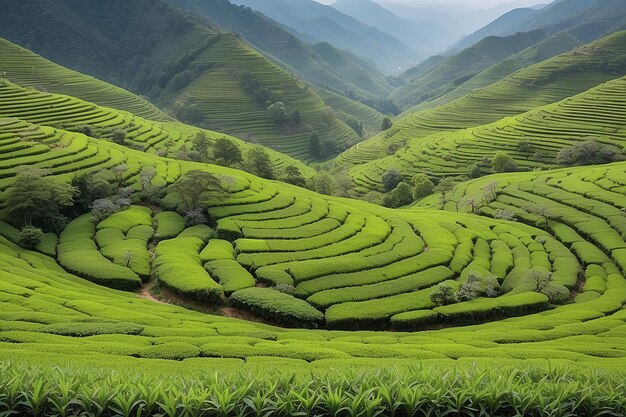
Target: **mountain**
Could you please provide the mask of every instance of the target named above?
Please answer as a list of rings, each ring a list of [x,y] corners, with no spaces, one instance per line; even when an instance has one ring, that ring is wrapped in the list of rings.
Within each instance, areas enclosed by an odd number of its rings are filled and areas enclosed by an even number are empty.
[[[326,42],[340,49],[345,49],[354,54],[367,59],[386,73],[397,73],[413,65],[419,60],[419,56],[408,46],[408,41],[398,39],[371,26],[365,24],[329,6],[321,4],[313,0],[237,0],[233,3],[244,5],[258,11],[280,23],[293,34],[309,44],[322,42]]]
[[[417,22],[402,18],[372,0],[338,0],[332,4],[332,7],[366,24],[376,28],[383,32],[388,33],[403,41],[420,55],[430,55],[445,50],[451,41],[447,31],[442,25],[428,16]]]
[[[501,118],[523,113],[536,107],[546,105],[580,93],[609,80],[626,75],[626,30],[605,37],[597,41],[517,71],[498,82],[475,90],[460,98],[432,108],[410,112],[397,119],[391,129],[353,147],[341,154],[338,160],[351,164],[361,164],[369,162],[388,154],[391,145],[397,148],[411,140],[418,140],[434,134],[465,129],[495,122]]]
[[[334,55],[341,56],[341,62],[337,63],[334,59],[326,59],[317,52],[315,45],[311,46],[303,42],[287,31],[278,23],[265,16],[246,7],[238,6],[227,0],[168,0],[169,3],[177,7],[197,13],[213,24],[227,31],[238,34],[257,49],[286,69],[295,71],[304,79],[313,83],[326,85],[335,90],[343,92],[351,89],[365,95],[376,96],[389,92],[392,88],[386,81],[384,76],[371,64],[362,59],[343,51],[333,51]],[[322,48],[329,49],[333,46],[327,45]],[[350,71],[345,71],[346,66],[350,67]]]
[[[413,76],[408,83],[394,90],[388,97],[402,108],[406,109],[427,100],[431,100],[447,93],[489,67],[501,61],[509,56],[533,45],[545,38],[545,33],[540,30],[526,33],[520,33],[506,37],[487,37],[475,45],[432,66],[426,71],[417,71],[417,76]]]
[[[171,121],[172,119],[155,106],[139,96],[121,88],[75,71],[69,70],[7,40],[0,37],[0,76],[25,87],[29,87],[48,92],[69,95],[100,105],[130,112],[138,116],[157,121]]]
[[[92,75],[146,96],[153,102],[180,120],[270,146],[275,149],[306,160],[311,159],[307,140],[314,130],[322,138],[331,140],[339,150],[358,140],[355,132],[329,112],[323,100],[308,86],[295,76],[271,62],[234,35],[221,32],[199,16],[181,11],[162,1],[137,0],[132,2],[113,0],[106,2],[74,0],[29,0],[7,4],[0,16],[0,35],[62,65]],[[275,106],[277,118],[271,119],[268,104],[282,102],[285,107]],[[298,114],[293,122],[286,122],[286,115]],[[29,13],[34,9],[45,10],[45,13]]]
[[[626,28],[626,0],[560,0],[540,9],[525,8],[512,10],[481,29],[463,39],[456,47],[465,48],[488,36],[505,36],[520,32],[524,32],[541,29],[549,33],[555,33],[561,31],[566,31],[586,43],[601,37],[610,32]]]
[[[488,68],[457,87],[448,93],[433,100],[425,101],[414,107],[406,111],[407,114],[414,111],[438,106],[462,97],[474,91],[482,88],[501,80],[517,71],[555,56],[572,50],[582,43],[572,36],[565,32],[559,32],[536,44]]]

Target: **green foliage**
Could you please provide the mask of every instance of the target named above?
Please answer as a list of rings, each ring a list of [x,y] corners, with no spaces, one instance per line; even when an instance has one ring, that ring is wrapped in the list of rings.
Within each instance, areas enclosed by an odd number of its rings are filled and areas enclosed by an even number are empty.
[[[435,186],[432,182],[426,175],[422,174],[417,174],[412,180],[414,187],[413,196],[416,201],[427,196],[433,194]]]
[[[44,236],[44,234],[42,230],[36,227],[30,226],[26,226],[20,231],[19,242],[24,248],[33,249],[42,243]]]
[[[453,303],[457,300],[457,292],[450,285],[446,284],[438,284],[435,288],[430,294],[430,298],[433,303],[438,306],[447,305]]]
[[[10,213],[21,216],[25,226],[31,226],[33,221],[37,221],[47,217],[57,215],[61,209],[72,205],[74,196],[76,189],[68,184],[55,181],[47,175],[51,173],[45,170],[29,167],[19,167],[15,178],[11,186],[7,191],[4,199],[4,203]]]
[[[249,150],[246,156],[245,166],[247,171],[262,178],[269,179],[274,179],[274,174],[271,162],[268,153],[260,146],[255,146]]]
[[[402,182],[404,178],[401,172],[395,168],[391,168],[385,172],[382,177],[382,181],[385,191],[389,192],[393,190]]]
[[[213,152],[213,156],[215,160],[221,159],[225,161],[226,166],[231,166],[234,164],[239,164],[243,162],[243,157],[240,148],[232,141],[224,137],[222,137],[216,141]]]
[[[509,172],[513,172],[517,171],[517,166],[515,162],[512,157],[505,152],[497,152],[492,160],[492,166],[493,170],[497,173]]]
[[[393,124],[392,120],[388,117],[385,117],[382,122],[380,130],[383,132],[390,129],[393,125]]]
[[[250,309],[280,322],[286,322],[294,325],[317,326],[323,322],[324,315],[306,302],[287,294],[268,288],[248,288],[234,292],[230,298],[232,302]]]
[[[607,146],[602,144],[596,139],[591,139],[576,143],[570,147],[560,150],[557,156],[557,163],[564,165],[589,165],[610,163],[614,160],[615,152]]]

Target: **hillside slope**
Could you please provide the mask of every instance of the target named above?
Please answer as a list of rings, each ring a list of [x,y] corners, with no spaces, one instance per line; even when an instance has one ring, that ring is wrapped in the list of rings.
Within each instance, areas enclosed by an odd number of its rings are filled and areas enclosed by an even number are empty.
[[[344,124],[330,117],[321,98],[295,77],[273,64],[233,35],[220,33],[199,17],[181,11],[161,1],[139,0],[131,3],[120,0],[90,3],[74,0],[30,0],[8,4],[0,20],[0,34],[64,65],[115,83],[146,95],[156,104],[175,115],[179,120],[259,142],[304,159],[310,159],[306,139],[315,128],[323,139],[329,138],[341,145],[356,141],[356,134]],[[300,110],[300,122],[289,128],[278,127],[269,117],[265,96],[271,96],[276,101],[282,100],[289,111]],[[232,70],[247,71],[251,74],[253,87],[246,92]],[[46,10],[46,16],[27,12],[38,8]],[[206,59],[218,55],[219,67]],[[194,85],[193,95],[187,94],[185,89]],[[31,27],[29,32],[22,31],[22,27]],[[61,31],[56,22],[63,22]],[[17,16],[11,20],[5,16]]]
[[[426,72],[415,77],[411,77],[407,83],[393,91],[388,98],[392,100],[402,108],[406,109],[427,100],[431,100],[445,94],[479,73],[504,59],[541,41],[546,36],[543,31],[521,33],[507,37],[487,37],[475,45],[465,50],[444,60],[431,68]]]
[[[335,61],[319,55],[314,48],[297,39],[294,35],[281,28],[279,24],[249,8],[234,5],[227,0],[212,1],[192,0],[168,0],[175,6],[198,13],[212,23],[228,31],[239,34],[256,48],[270,57],[292,68],[304,79],[319,84],[325,84],[336,90],[344,92],[350,89],[357,90],[360,94],[371,95],[378,95],[385,94],[392,89],[376,68],[359,58],[338,51],[334,53],[343,55],[343,60],[349,60],[352,71],[342,71],[343,65],[336,65]]]
[[[2,77],[8,79],[25,87],[32,87],[36,89],[50,92],[69,95],[107,107],[110,107],[130,112],[138,116],[154,120],[166,121],[171,119],[155,106],[138,96],[127,91],[92,77],[68,69],[49,61],[42,57],[7,40],[0,38],[0,61]]]
[[[623,149],[626,142],[626,78],[619,78],[600,85],[576,96],[567,98],[557,103],[535,108],[521,115],[502,119],[494,123],[464,130],[435,134],[410,141],[407,147],[390,156],[355,167],[350,171],[353,177],[362,187],[380,189],[382,185],[381,177],[386,170],[392,167],[398,169],[409,178],[416,174],[425,173],[432,177],[461,176],[468,174],[472,165],[476,164],[483,174],[492,173],[491,160],[496,153],[502,151],[507,152],[515,161],[519,170],[525,171],[557,166],[556,156],[560,150],[586,140],[591,137],[608,146],[618,159],[624,158]],[[520,149],[521,142],[529,144],[527,149]]]
[[[397,73],[415,64],[417,57],[415,52],[401,40],[362,23],[357,20],[330,7],[311,0],[237,0],[233,2],[250,7],[283,24],[286,29],[307,43],[327,42],[337,48],[347,50],[354,54],[369,60],[386,73]]]
[[[549,104],[577,94],[603,82],[626,74],[626,32],[619,32],[568,53],[557,56],[519,71],[494,84],[472,92],[464,97],[434,108],[415,112],[396,121],[393,128],[368,141],[363,142],[343,153],[340,157],[341,161],[357,164],[373,160],[386,154],[390,144],[402,144],[409,140],[417,140],[434,133],[463,129],[493,122],[507,116],[517,115],[538,106]]]
[[[505,36],[520,32],[524,32],[541,29],[549,33],[556,33],[560,31],[565,31],[584,42],[589,42],[616,30],[622,30],[626,28],[626,1],[622,0],[563,0],[556,1],[542,9],[516,9],[504,15],[488,25],[462,40],[456,47],[463,48],[468,47],[488,36]]]

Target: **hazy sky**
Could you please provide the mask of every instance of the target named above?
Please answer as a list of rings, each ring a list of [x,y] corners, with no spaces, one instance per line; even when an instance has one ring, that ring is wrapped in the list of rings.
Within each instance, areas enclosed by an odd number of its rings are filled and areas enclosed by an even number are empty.
[[[550,0],[464,0],[389,0],[381,0],[381,2],[393,2],[411,5],[432,4],[457,4],[475,8],[491,7],[512,4],[511,8],[517,7],[528,6],[550,2]],[[336,0],[316,0],[321,3],[330,4]]]

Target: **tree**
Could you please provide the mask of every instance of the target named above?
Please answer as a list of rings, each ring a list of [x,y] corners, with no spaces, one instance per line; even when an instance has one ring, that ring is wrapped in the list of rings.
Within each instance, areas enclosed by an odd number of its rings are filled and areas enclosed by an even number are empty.
[[[315,189],[318,193],[328,195],[332,195],[334,187],[334,179],[331,175],[324,171],[320,171],[314,178]]]
[[[548,206],[540,204],[532,204],[523,208],[530,214],[534,214],[540,217],[539,221],[537,223],[538,226],[543,228],[547,227],[549,220],[554,219],[557,217],[551,210]]]
[[[282,126],[287,123],[289,119],[289,115],[283,102],[276,102],[276,103],[269,105],[267,109],[270,118],[274,124],[278,126]]]
[[[345,123],[349,126],[356,132],[358,136],[363,136],[364,134],[364,128],[362,123],[360,120],[353,116],[347,116],[345,120]]]
[[[458,299],[461,301],[470,301],[478,297],[481,289],[481,275],[474,271],[469,271],[466,282],[461,285],[457,294]]]
[[[61,209],[72,206],[74,196],[78,190],[69,184],[54,181],[52,178],[47,177],[51,172],[33,167],[22,166],[17,168],[17,174],[13,183],[10,188],[6,191],[5,204],[9,213],[22,216],[24,226],[32,226],[34,220],[39,220],[45,217],[49,217],[58,215]]]
[[[191,209],[185,211],[185,215],[184,217],[186,225],[189,227],[201,224],[204,224],[208,222],[208,219],[204,212],[204,209],[200,207],[195,208]]]
[[[393,126],[393,123],[390,117],[384,117],[381,124],[381,131],[385,131],[389,129]]]
[[[517,148],[518,152],[527,153],[531,152],[532,150],[532,146],[531,142],[527,141],[528,140],[524,140],[519,142]]]
[[[20,231],[19,244],[28,249],[34,249],[42,242],[44,235],[43,231],[39,228],[31,226],[26,226]]]
[[[496,200],[497,198],[497,189],[498,185],[496,181],[493,181],[488,183],[482,188],[483,192],[483,200],[484,200],[486,204],[488,204]]]
[[[500,152],[496,153],[492,161],[492,168],[496,173],[513,172],[517,171],[517,166],[512,158],[505,152]]]
[[[438,306],[447,305],[455,302],[457,298],[455,290],[448,284],[443,283],[436,286],[431,293],[430,298],[433,303]]]
[[[401,172],[400,172],[395,168],[390,168],[383,174],[382,179],[383,186],[386,192],[393,190],[402,182],[404,178]]]
[[[410,185],[404,182],[400,182],[393,192],[395,198],[396,204],[398,207],[407,205],[413,203],[413,191]]]
[[[109,181],[110,172],[104,170],[92,173],[84,173],[73,177],[71,184],[77,190],[75,195],[74,204],[74,209],[79,213],[83,213],[88,212],[93,201],[113,195],[113,189]]]
[[[503,209],[497,209],[494,215],[494,218],[497,219],[509,221],[516,221],[517,219],[515,213],[509,210]]]
[[[185,212],[203,207],[204,201],[210,197],[210,195],[218,191],[222,190],[220,179],[216,176],[208,172],[197,170],[193,170],[186,173],[168,188],[169,192],[176,194],[182,203],[182,207],[179,205],[183,212]]]
[[[290,184],[302,187],[306,186],[306,182],[301,173],[300,169],[294,165],[290,165],[285,169],[286,176],[284,181]]]
[[[413,177],[414,188],[413,193],[414,200],[418,200],[429,195],[433,194],[433,192],[435,187],[431,180],[424,174],[418,174]]]
[[[485,280],[485,296],[489,298],[494,298],[498,296],[500,292],[500,285],[498,280],[496,276],[490,275]]]
[[[311,155],[317,159],[321,158],[321,145],[319,136],[317,132],[312,132],[309,137],[309,151]]]
[[[335,176],[335,187],[337,191],[337,195],[344,197],[348,197],[353,187],[353,182],[350,176],[347,171],[342,171]]]
[[[95,216],[98,221],[102,220],[108,216],[121,210],[121,206],[109,198],[101,198],[93,201],[90,207],[92,212]]]
[[[552,281],[552,273],[548,271],[535,269],[530,269],[526,275],[525,281],[529,282],[532,286],[533,291],[541,293]]]
[[[193,142],[193,148],[200,156],[202,160],[207,160],[209,153],[210,143],[209,139],[207,135],[204,131],[199,131],[196,136]]]
[[[452,177],[446,177],[440,181],[433,191],[441,193],[441,200],[443,205],[447,204],[449,195],[453,193],[456,188],[456,183]]]
[[[583,142],[577,143],[568,148],[562,149],[557,156],[557,163],[565,165],[589,165],[609,163],[614,160],[615,154],[611,149],[603,145],[596,139],[590,139]]]
[[[115,180],[117,184],[117,187],[121,187],[121,186],[124,181],[124,175],[127,171],[128,169],[128,165],[126,164],[122,164],[112,167],[110,171],[114,174]]]
[[[246,166],[248,171],[262,178],[269,179],[273,179],[274,176],[271,161],[269,155],[263,147],[257,145],[252,148],[247,152],[246,159]]]
[[[243,162],[243,157],[240,149],[233,141],[226,138],[227,137],[222,137],[216,141],[213,151],[213,156],[215,160],[221,159],[225,162],[226,166],[231,166],[236,163],[238,164]]]
[[[117,144],[122,145],[125,143],[126,133],[126,132],[120,129],[116,129],[112,134],[112,141]]]
[[[469,207],[471,212],[471,213],[476,214],[478,211],[481,205],[479,201],[472,197],[463,197],[459,202],[459,209],[466,208],[464,207]]]
[[[469,171],[468,174],[469,178],[474,179],[478,178],[480,177],[482,172],[481,169],[480,165],[477,163],[476,163],[471,166]]]
[[[302,120],[300,111],[297,109],[296,109],[291,113],[290,118],[291,125],[298,126],[301,124]]]
[[[156,168],[153,166],[146,166],[141,169],[139,176],[140,183],[142,190],[147,190],[152,186],[152,182],[156,175]]]

